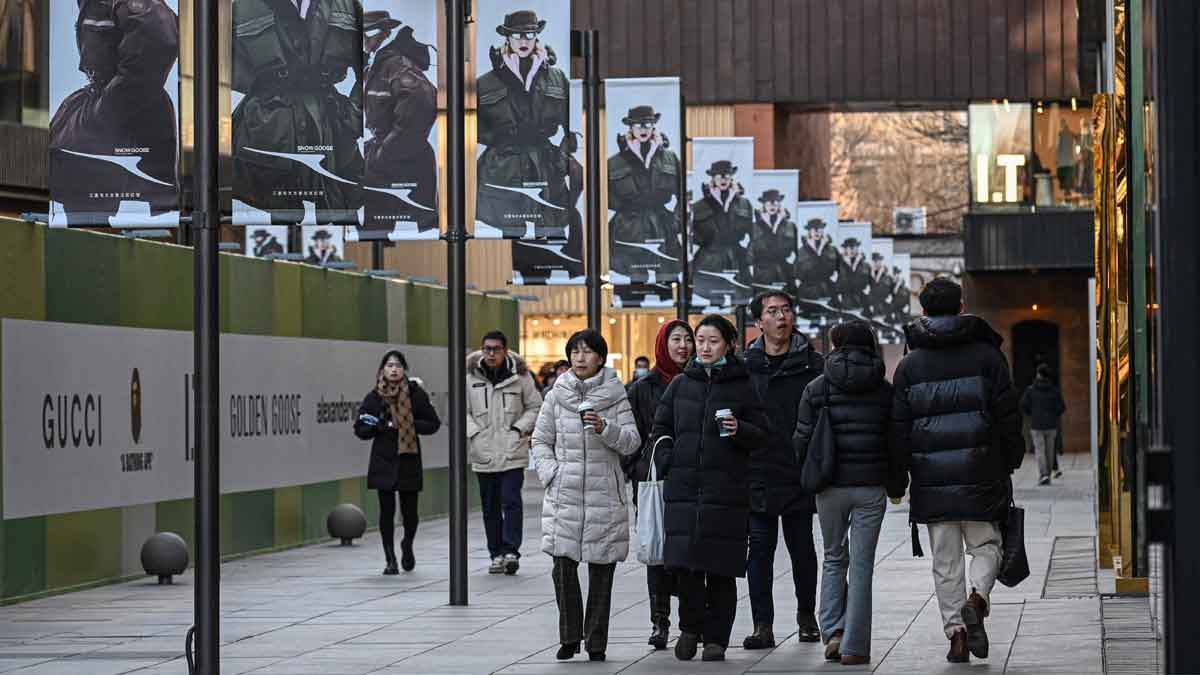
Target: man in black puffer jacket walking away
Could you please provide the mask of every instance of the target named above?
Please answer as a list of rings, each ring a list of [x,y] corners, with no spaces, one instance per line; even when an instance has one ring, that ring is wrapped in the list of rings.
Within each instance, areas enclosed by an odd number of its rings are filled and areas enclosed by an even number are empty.
[[[1039,364],[1036,370],[1037,375],[1034,383],[1027,388],[1021,399],[1020,407],[1023,414],[1030,419],[1030,427],[1039,473],[1039,485],[1049,485],[1051,481],[1051,472],[1055,459],[1060,420],[1066,409],[1061,392],[1051,381],[1051,371],[1047,364]]]
[[[816,510],[813,494],[802,494],[800,486],[801,467],[793,450],[791,434],[795,427],[799,403],[807,385],[821,374],[824,361],[804,336],[795,332],[794,300],[783,291],[767,291],[757,296],[749,306],[763,334],[747,349],[746,366],[756,391],[766,405],[770,424],[770,442],[751,453],[750,482],[749,555],[747,565],[747,577],[755,631],[743,640],[744,649],[762,649],[774,647],[773,564],[778,541],[779,524],[782,519],[784,540],[790,557],[797,607],[798,639],[803,642],[815,642],[821,638],[815,616],[816,600],[817,560],[813,537],[813,515]]]
[[[981,318],[962,314],[962,287],[948,279],[940,278],[927,283],[919,296],[925,315],[904,328],[910,352],[897,367],[893,381],[895,394],[892,422],[892,442],[911,475],[911,522],[927,524],[933,553],[933,574],[946,636],[951,642],[948,661],[969,662],[969,653],[986,659],[989,645],[982,621],[989,614],[989,596],[999,570],[1002,542],[999,524],[1005,520],[1012,493],[1010,473],[1020,466],[1024,453],[1020,413],[1007,361],[999,348],[1003,339]],[[972,559],[970,567],[971,594],[967,598],[964,583],[964,544]]]

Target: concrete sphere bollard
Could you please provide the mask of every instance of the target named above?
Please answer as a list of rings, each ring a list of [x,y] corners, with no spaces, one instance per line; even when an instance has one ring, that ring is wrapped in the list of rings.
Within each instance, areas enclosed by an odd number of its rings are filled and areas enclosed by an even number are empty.
[[[150,537],[144,542],[140,556],[142,565],[147,574],[157,576],[160,585],[168,585],[172,583],[172,577],[185,571],[189,562],[189,555],[186,543],[179,535],[171,532],[160,532]]]
[[[342,546],[348,546],[352,544],[352,540],[363,536],[367,526],[366,516],[360,508],[354,504],[344,503],[333,508],[327,518],[327,529],[331,537],[341,540]]]

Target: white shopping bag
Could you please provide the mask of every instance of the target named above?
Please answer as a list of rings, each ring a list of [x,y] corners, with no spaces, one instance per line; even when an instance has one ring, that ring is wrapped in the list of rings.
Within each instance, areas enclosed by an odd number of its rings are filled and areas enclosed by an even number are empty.
[[[663,496],[663,481],[658,479],[654,456],[658,446],[662,441],[672,442],[672,438],[666,436],[658,438],[653,446],[649,462],[649,471],[648,480],[638,483],[637,541],[637,559],[642,563],[648,565],[662,565],[664,561],[665,519],[665,506]]]

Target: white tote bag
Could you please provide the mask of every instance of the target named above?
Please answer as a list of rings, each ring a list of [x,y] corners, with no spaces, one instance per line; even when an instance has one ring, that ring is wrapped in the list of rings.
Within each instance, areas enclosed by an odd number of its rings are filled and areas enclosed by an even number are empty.
[[[663,481],[658,479],[654,455],[659,444],[664,441],[672,442],[672,437],[664,436],[655,441],[650,458],[648,480],[638,483],[637,541],[637,559],[642,563],[649,566],[664,564],[665,518],[665,507],[663,495]]]

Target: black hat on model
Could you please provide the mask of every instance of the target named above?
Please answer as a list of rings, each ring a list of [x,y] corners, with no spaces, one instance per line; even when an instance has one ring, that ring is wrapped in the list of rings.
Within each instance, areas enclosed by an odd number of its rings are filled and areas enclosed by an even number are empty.
[[[388,11],[384,10],[377,10],[364,12],[363,17],[363,31],[380,30],[392,30],[402,25],[402,22],[391,17]]]
[[[779,190],[773,189],[768,189],[762,193],[758,200],[758,201],[763,203],[768,202],[783,202],[784,196]]]
[[[506,36],[522,33],[541,33],[546,27],[546,21],[538,19],[536,12],[532,10],[519,10],[505,15],[504,22],[495,28],[498,34]]]
[[[270,236],[270,234],[267,230],[263,229],[257,229],[252,233],[251,237],[254,239],[264,239]]]
[[[886,258],[884,255],[878,252],[872,252],[871,257],[872,261],[882,261]]]
[[[827,228],[827,224],[822,220],[818,218],[813,218],[808,221],[805,226],[805,230],[823,230]]]
[[[859,239],[852,237],[845,239],[842,245],[845,248],[857,248],[861,246],[861,243]]]
[[[648,105],[640,105],[629,109],[626,116],[622,119],[622,123],[627,126],[631,126],[636,123],[646,123],[657,124],[661,118],[661,114],[656,112],[652,106]]]
[[[319,240],[332,239],[332,234],[328,230],[324,229],[319,229],[314,232],[311,238],[314,240]]]
[[[710,176],[715,176],[720,175],[731,176],[735,175],[738,169],[728,160],[719,160],[714,162],[706,172]]]

